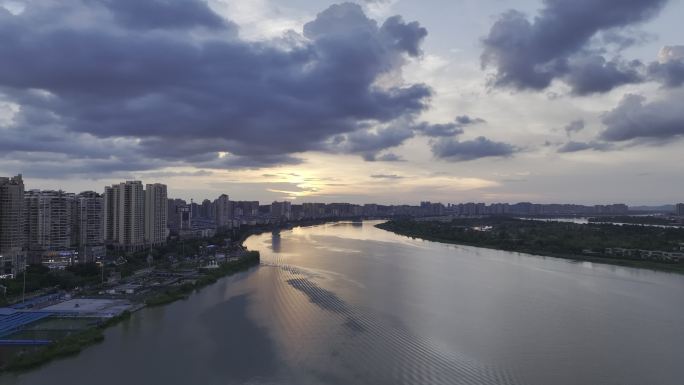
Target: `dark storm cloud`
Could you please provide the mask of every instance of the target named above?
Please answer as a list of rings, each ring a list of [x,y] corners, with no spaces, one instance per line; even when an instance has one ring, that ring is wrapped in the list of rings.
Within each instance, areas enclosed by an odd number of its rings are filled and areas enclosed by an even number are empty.
[[[133,172],[159,169],[168,166],[169,164],[141,157],[122,158],[118,157],[102,158],[78,158],[58,153],[51,153],[11,152],[6,156],[0,158],[0,169],[8,173],[20,171],[29,178],[43,178],[60,179],[70,177],[79,177],[96,179],[103,178],[130,178]]]
[[[517,150],[517,148],[507,143],[493,141],[481,136],[471,140],[461,141],[451,138],[442,138],[436,141],[432,145],[432,151],[435,157],[451,161],[466,161],[489,157],[508,157],[513,155]]]
[[[651,63],[648,68],[649,74],[656,80],[661,82],[665,87],[672,88],[678,87],[684,84],[684,46],[681,45],[677,46],[666,46],[661,49],[659,61]]]
[[[377,160],[378,153],[385,149],[401,145],[404,141],[415,136],[412,129],[401,126],[388,126],[372,131],[358,131],[348,134],[334,137],[328,146],[329,150],[334,152],[360,154],[366,161],[373,161]]]
[[[602,121],[607,128],[600,134],[600,138],[607,141],[616,142],[632,140],[665,143],[677,137],[684,136],[684,110],[681,105],[684,98],[684,93],[680,91],[668,94],[665,98],[653,101],[648,103],[645,97],[639,95],[629,94],[624,97],[616,108],[604,114]]]
[[[562,79],[571,87],[573,93],[582,95],[607,91],[619,85],[641,81],[638,62],[625,62],[617,57],[607,60],[590,47],[591,39],[600,32],[608,32],[650,19],[663,7],[667,0],[606,0],[602,1],[586,0],[546,0],[538,15],[531,21],[521,12],[512,10],[505,13],[496,21],[483,41],[484,49],[482,56],[482,67],[493,67],[496,71],[491,84],[498,87],[506,87],[522,90],[528,89],[541,90],[547,88],[554,79]]]
[[[401,162],[405,161],[403,158],[393,153],[389,152],[389,153],[382,154],[374,157],[371,161],[386,162]]]
[[[185,177],[210,176],[214,174],[213,172],[206,170],[199,170],[195,171],[182,172],[176,171],[163,171],[145,172],[141,174],[139,179],[148,178],[164,178]]]
[[[420,26],[418,22],[405,23],[401,16],[394,16],[387,19],[383,25],[382,29],[390,38],[393,42],[394,47],[399,50],[407,52],[410,56],[419,56],[421,53],[420,46],[423,40],[428,34],[426,29]]]
[[[572,61],[564,80],[572,87],[573,93],[580,95],[607,92],[618,86],[622,85],[642,82],[644,78],[643,74],[644,70],[644,66],[640,61],[636,60],[630,62],[626,62],[616,59],[608,61],[601,55],[587,55]]]
[[[605,30],[601,32],[601,43],[616,46],[618,51],[621,51],[634,45],[646,43],[654,39],[654,35],[642,31],[634,30],[627,28],[615,29]]]
[[[203,162],[195,162],[195,165],[206,168],[219,169],[256,169],[281,165],[297,165],[303,163],[303,160],[299,158],[284,154],[276,154],[274,155],[263,155],[251,157],[227,155],[225,156],[217,156],[215,159]]]
[[[570,153],[588,150],[602,151],[606,151],[612,149],[612,145],[608,143],[594,141],[588,142],[581,142],[569,141],[559,148],[558,151],[560,153]]]
[[[375,85],[379,77],[402,67],[407,56],[417,56],[427,31],[415,23],[406,23],[396,16],[379,25],[364,14],[360,6],[348,3],[331,6],[305,25],[303,35],[290,44],[242,41],[234,33],[235,26],[214,13],[204,2],[186,0],[179,2],[157,0],[153,2],[72,0],[56,3],[28,4],[24,12],[15,16],[0,7],[0,94],[21,106],[19,118],[27,112],[45,117],[43,124],[13,125],[1,132],[1,138],[17,136],[37,141],[53,132],[58,135],[90,137],[92,148],[105,147],[102,156],[118,157],[127,152],[140,152],[154,161],[184,162],[202,167],[255,167],[302,162],[293,154],[313,150],[370,154],[398,144],[411,135],[405,130],[390,132],[375,130],[398,121],[409,121],[426,108],[432,90],[420,83],[381,89]],[[344,136],[348,145],[332,149],[326,147],[332,137]],[[107,152],[107,143],[123,143],[134,141],[127,149]],[[86,143],[69,149],[73,156],[91,151]],[[197,28],[212,29],[212,34],[195,33]],[[56,140],[54,150],[67,145]]]
[[[584,120],[580,119],[571,122],[566,126],[564,128],[565,131],[568,136],[570,136],[574,133],[580,132],[581,131],[585,128],[585,124]]]
[[[432,124],[425,122],[421,122],[415,126],[416,131],[424,135],[432,137],[448,137],[461,134],[464,132],[460,125],[454,122],[450,123],[438,124]]]
[[[684,59],[679,59],[677,60],[671,60],[664,63],[655,62],[650,64],[648,68],[650,75],[655,79],[661,82],[665,87],[678,87],[684,84]]]
[[[448,137],[462,134],[464,131],[464,127],[477,124],[485,123],[486,121],[480,118],[474,118],[466,115],[456,116],[454,121],[449,123],[433,124],[426,122],[422,122],[414,126],[414,130],[423,135],[431,137]]]
[[[475,117],[475,118],[471,117],[467,115],[459,115],[461,116],[457,116],[455,120],[457,124],[461,125],[462,127],[464,126],[483,123],[487,122],[483,119]]]
[[[196,0],[102,0],[103,4],[111,11],[118,22],[130,28],[157,29],[178,29],[198,27],[213,29],[220,29],[228,27],[236,28],[212,11],[205,1]]]

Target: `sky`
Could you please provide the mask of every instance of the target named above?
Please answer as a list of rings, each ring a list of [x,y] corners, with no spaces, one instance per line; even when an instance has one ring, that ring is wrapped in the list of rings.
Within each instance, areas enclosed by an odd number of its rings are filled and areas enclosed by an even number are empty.
[[[0,176],[23,174],[27,189],[102,190],[105,185],[133,179],[169,185],[169,197],[200,200],[225,193],[235,200],[415,204],[422,200],[452,203],[471,201],[601,204],[621,202],[633,205],[670,204],[684,200],[684,1],[680,0],[374,0],[353,2],[249,0],[0,0]]]

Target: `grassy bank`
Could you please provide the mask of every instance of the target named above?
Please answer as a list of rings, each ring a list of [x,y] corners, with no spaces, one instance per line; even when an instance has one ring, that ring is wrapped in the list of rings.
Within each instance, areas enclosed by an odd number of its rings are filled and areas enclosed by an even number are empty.
[[[671,249],[679,239],[684,240],[684,231],[676,229],[646,228],[642,226],[620,226],[601,224],[581,224],[529,221],[506,218],[465,218],[447,222],[422,222],[410,220],[392,220],[375,226],[400,235],[437,242],[463,245],[566,259],[656,270],[684,274],[684,263],[667,262],[620,258],[603,255],[598,251],[610,247],[616,247],[650,249]],[[491,226],[488,231],[475,230],[479,226]],[[583,253],[587,249],[598,250],[590,255]]]
[[[0,371],[4,372],[25,370],[37,367],[52,360],[77,354],[90,345],[96,344],[104,340],[104,330],[109,327],[115,325],[131,316],[130,312],[126,311],[120,315],[104,321],[94,327],[79,331],[54,341],[48,345],[40,347],[27,349],[17,354],[0,367]],[[237,272],[242,271],[259,264],[259,251],[250,251],[241,259],[223,264],[215,269],[207,269],[203,271],[202,277],[193,284],[187,283],[167,290],[149,299],[145,302],[147,306],[158,306],[186,298],[191,293],[215,282],[219,279]]]
[[[214,269],[205,269],[201,278],[197,280],[194,284],[190,283],[186,283],[172,288],[167,289],[160,293],[146,300],[145,303],[148,306],[157,306],[167,304],[178,300],[187,298],[193,291],[198,290],[205,286],[215,283],[218,279],[250,268],[259,264],[260,256],[258,251],[249,251],[246,256],[238,260],[225,263]]]
[[[98,326],[74,333],[55,341],[48,345],[21,352],[16,355],[0,368],[1,371],[18,371],[30,369],[41,365],[55,359],[75,355],[88,346],[98,343],[104,340],[104,330],[109,327],[117,324],[122,321],[130,318],[130,312],[126,311],[120,315],[101,322]]]

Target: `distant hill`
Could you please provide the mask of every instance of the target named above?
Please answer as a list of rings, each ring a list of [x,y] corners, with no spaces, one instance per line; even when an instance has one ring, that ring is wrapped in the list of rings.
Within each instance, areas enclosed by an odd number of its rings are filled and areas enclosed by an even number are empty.
[[[674,205],[662,205],[660,206],[631,206],[629,207],[630,211],[635,211],[656,212],[674,212],[675,210]]]

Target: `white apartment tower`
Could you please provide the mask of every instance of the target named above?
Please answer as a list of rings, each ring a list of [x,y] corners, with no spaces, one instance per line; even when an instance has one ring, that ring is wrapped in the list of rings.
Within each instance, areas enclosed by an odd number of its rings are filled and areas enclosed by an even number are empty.
[[[49,252],[70,250],[73,243],[73,227],[75,195],[63,191],[43,190],[30,190],[25,193],[25,203],[26,213],[25,232],[27,239],[30,259],[32,263],[40,263],[43,254]]]
[[[168,200],[167,197],[167,186],[163,184],[147,184],[145,192],[145,219],[144,217],[145,227],[144,237],[147,245],[160,245],[166,243],[167,233]]]
[[[15,275],[20,272],[25,268],[26,262],[24,226],[25,218],[24,193],[24,186],[21,174],[14,177],[0,177],[0,276]]]

